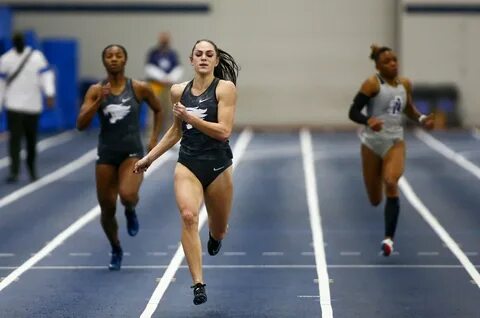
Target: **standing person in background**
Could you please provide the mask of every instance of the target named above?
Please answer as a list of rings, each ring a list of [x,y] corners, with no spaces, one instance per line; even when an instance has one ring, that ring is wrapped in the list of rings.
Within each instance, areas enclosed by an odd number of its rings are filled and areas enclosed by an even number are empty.
[[[128,56],[125,48],[121,45],[113,44],[106,47],[102,53],[102,60],[107,73],[107,78],[99,83],[93,85],[88,89],[77,119],[77,129],[82,130],[87,128],[95,115],[99,115],[101,127],[98,144],[98,155],[96,163],[96,181],[97,195],[101,211],[101,224],[112,248],[111,260],[109,266],[109,270],[120,270],[123,254],[118,234],[118,225],[115,217],[117,199],[118,195],[122,204],[125,208],[125,214],[127,222],[127,231],[130,236],[135,236],[140,230],[135,208],[139,200],[138,192],[143,179],[143,174],[136,174],[132,173],[134,165],[144,154],[140,131],[139,116],[141,102],[146,101],[155,114],[153,131],[148,144],[148,150],[152,149],[156,144],[161,125],[161,106],[150,87],[147,83],[127,78],[124,73]]]
[[[183,74],[183,69],[179,61],[177,53],[171,46],[171,35],[167,32],[160,32],[158,40],[158,44],[148,52],[145,68],[145,75],[146,79],[150,84],[154,92],[158,97],[163,107],[164,114],[162,127],[170,127],[172,118],[171,113],[172,106],[170,95],[170,89],[171,85],[179,82]],[[149,125],[151,122],[149,119]]]
[[[400,209],[399,198],[398,181],[404,172],[405,158],[405,144],[403,136],[403,114],[428,129],[433,128],[433,115],[426,115],[419,113],[412,101],[412,85],[409,79],[398,75],[398,63],[396,55],[390,48],[372,45],[370,58],[375,61],[375,65],[378,72],[365,80],[355,98],[349,112],[349,119],[365,126],[361,134],[361,152],[364,181],[370,202],[374,207],[381,203],[383,195],[383,189],[385,189],[386,200],[384,212],[385,222],[385,236],[381,244],[381,249],[384,256],[389,256],[393,250],[393,242]],[[367,105],[367,115],[362,114],[362,109]]]
[[[134,172],[139,173],[145,171],[157,159],[181,139],[179,157],[174,174],[174,190],[182,222],[181,241],[193,282],[194,305],[198,305],[207,301],[202,269],[202,251],[199,233],[199,213],[201,204],[204,200],[208,215],[209,237],[207,247],[209,255],[216,255],[221,248],[222,240],[226,236],[233,195],[232,170],[232,154],[228,140],[233,128],[236,105],[236,81],[239,68],[231,55],[221,50],[211,40],[199,40],[194,45],[190,57],[195,73],[192,81],[171,86],[171,96],[174,103],[173,112],[175,117],[173,124],[154,149],[136,163]]]
[[[20,153],[22,136],[25,135],[27,147],[27,155],[26,162],[31,181],[35,181],[37,177],[36,160],[36,150],[38,122],[43,109],[42,98],[42,91],[46,96],[47,107],[54,107],[55,85],[54,74],[42,52],[25,45],[24,36],[20,33],[15,33],[12,38],[13,48],[3,54],[0,58],[0,110],[4,100],[7,113],[7,123],[9,134],[9,144],[10,170],[5,182],[12,183],[17,181],[20,169]]]

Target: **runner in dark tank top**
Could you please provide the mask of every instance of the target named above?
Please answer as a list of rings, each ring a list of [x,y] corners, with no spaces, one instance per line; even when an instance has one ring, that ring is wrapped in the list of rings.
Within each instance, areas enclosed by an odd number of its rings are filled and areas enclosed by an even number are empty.
[[[232,153],[228,142],[233,126],[236,104],[236,81],[239,69],[233,57],[220,49],[211,40],[200,40],[195,43],[191,53],[190,60],[195,72],[194,79],[187,83],[172,85],[171,94],[173,104],[174,122],[157,146],[135,165],[135,172],[139,173],[145,171],[151,163],[182,139],[174,181],[175,195],[182,222],[181,233],[182,245],[193,281],[193,301],[196,306],[208,301],[203,277],[201,240],[199,234],[199,208],[204,201],[208,214],[209,236],[207,248],[209,255],[215,255],[220,251],[222,239],[226,236],[233,197],[232,162]]]
[[[100,120],[100,131],[98,144],[101,149],[122,151],[139,152],[143,152],[143,147],[141,139],[140,126],[140,102],[138,101],[133,88],[132,79],[127,78],[124,91],[118,95],[109,94],[101,101],[98,113]],[[101,82],[103,85],[107,84],[107,80]]]
[[[120,269],[123,256],[123,252],[120,243],[116,218],[116,205],[118,195],[123,206],[127,222],[127,231],[130,236],[135,236],[139,229],[139,225],[135,209],[139,199],[138,192],[143,179],[143,174],[136,174],[132,173],[134,165],[143,155],[143,148],[141,140],[139,117],[140,102],[145,101],[155,113],[152,135],[148,143],[148,150],[152,149],[156,144],[162,118],[160,104],[147,83],[126,78],[124,72],[127,59],[127,51],[122,45],[109,45],[102,51],[102,60],[107,72],[107,79],[90,87],[86,94],[77,119],[77,129],[82,130],[87,128],[95,115],[99,114],[101,127],[98,142],[98,156],[96,164],[96,179],[97,195],[101,211],[101,225],[110,243],[112,249],[111,258],[108,268],[115,271]]]
[[[205,134],[186,122],[182,122],[182,137],[180,151],[180,155],[189,156],[205,160],[214,160],[221,156],[225,156],[224,159],[231,159],[232,155],[228,140],[223,141],[211,137]],[[193,81],[190,81],[185,88],[180,101],[186,108],[188,112],[206,121],[215,123],[218,122],[218,102],[216,96],[216,89],[219,82],[219,78],[215,78],[205,92],[197,96],[193,95],[191,91]]]

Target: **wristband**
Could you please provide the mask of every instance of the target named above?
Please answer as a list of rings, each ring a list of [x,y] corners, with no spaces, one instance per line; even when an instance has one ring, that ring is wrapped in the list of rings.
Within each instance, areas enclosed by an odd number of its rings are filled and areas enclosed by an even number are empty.
[[[418,119],[418,121],[421,125],[422,123],[422,122],[427,116],[423,114],[421,114]]]

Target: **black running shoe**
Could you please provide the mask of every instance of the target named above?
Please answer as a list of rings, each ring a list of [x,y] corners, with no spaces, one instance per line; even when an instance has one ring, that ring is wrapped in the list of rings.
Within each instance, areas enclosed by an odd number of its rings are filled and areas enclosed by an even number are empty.
[[[193,292],[194,296],[193,302],[195,305],[199,305],[204,303],[207,301],[207,297],[205,287],[207,285],[200,283],[198,283],[190,287],[193,288]]]
[[[212,237],[210,231],[209,233],[209,238],[207,246],[208,249],[208,253],[213,256],[217,254],[220,250],[222,245],[222,241],[220,240],[216,240]]]
[[[109,265],[108,266],[109,270],[113,271],[117,271],[120,270],[123,256],[123,251],[120,247],[119,249],[112,249],[111,256],[111,260]]]
[[[125,214],[127,222],[127,231],[130,236],[134,236],[138,234],[139,228],[139,224],[135,209],[125,209]]]

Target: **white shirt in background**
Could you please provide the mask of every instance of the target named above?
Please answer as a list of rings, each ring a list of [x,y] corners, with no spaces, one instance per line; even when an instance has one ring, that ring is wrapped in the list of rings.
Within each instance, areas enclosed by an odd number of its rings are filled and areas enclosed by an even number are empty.
[[[54,72],[49,68],[48,63],[42,52],[35,49],[16,78],[12,81],[8,87],[6,85],[6,79],[15,71],[25,58],[32,48],[27,46],[21,54],[20,54],[13,48],[8,51],[0,57],[0,109],[4,103],[7,110],[15,111],[33,114],[37,114],[42,112],[42,92],[49,97],[55,97],[55,83]]]

